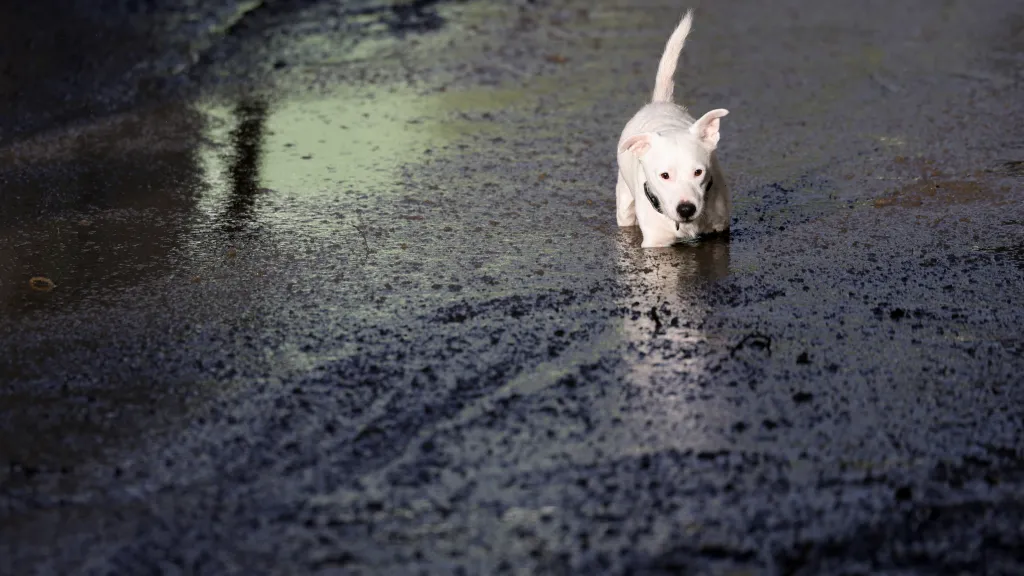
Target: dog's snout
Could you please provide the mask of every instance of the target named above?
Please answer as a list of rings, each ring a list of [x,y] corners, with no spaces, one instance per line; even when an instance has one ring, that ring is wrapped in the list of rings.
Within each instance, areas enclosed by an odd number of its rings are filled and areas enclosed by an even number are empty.
[[[693,217],[696,212],[696,207],[693,203],[685,202],[681,202],[677,207],[677,213],[682,219],[687,220]]]

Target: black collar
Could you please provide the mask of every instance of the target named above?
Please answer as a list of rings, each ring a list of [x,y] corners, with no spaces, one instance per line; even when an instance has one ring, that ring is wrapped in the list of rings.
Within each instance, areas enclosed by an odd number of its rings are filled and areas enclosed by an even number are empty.
[[[651,192],[649,185],[646,180],[644,183],[644,191],[647,198],[651,204],[658,213],[664,214],[659,201],[657,197]]]

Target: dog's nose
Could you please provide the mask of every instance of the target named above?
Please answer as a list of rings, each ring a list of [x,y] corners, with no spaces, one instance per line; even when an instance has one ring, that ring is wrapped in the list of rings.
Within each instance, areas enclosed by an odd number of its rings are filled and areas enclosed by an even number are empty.
[[[696,211],[696,207],[693,203],[685,202],[681,202],[677,207],[677,213],[682,219],[686,220],[692,218]]]

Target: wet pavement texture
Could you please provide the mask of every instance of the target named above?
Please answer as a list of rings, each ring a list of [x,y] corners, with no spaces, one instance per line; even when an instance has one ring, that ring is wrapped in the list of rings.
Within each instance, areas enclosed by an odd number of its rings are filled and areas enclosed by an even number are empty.
[[[868,574],[955,573],[1018,574],[1024,571],[1024,65],[1024,5],[1014,1],[702,1],[677,76],[677,97],[697,112],[728,107],[719,154],[735,200],[732,234],[665,249],[641,250],[638,230],[615,227],[613,146],[624,123],[648,96],[663,43],[686,6],[664,0],[465,2],[108,2],[100,12],[83,0],[0,7],[0,97],[0,564],[2,573]]]

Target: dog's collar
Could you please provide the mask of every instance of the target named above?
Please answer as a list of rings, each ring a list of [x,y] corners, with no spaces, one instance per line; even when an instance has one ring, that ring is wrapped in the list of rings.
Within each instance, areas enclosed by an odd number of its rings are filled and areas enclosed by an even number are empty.
[[[661,206],[659,201],[655,195],[650,191],[649,184],[646,180],[643,185],[645,194],[654,209],[659,213],[664,214]]]
[[[651,192],[648,181],[645,181],[643,186],[645,195],[651,204],[658,213],[664,214],[660,202],[655,195]],[[713,185],[713,176],[709,175],[704,191],[707,193]]]

